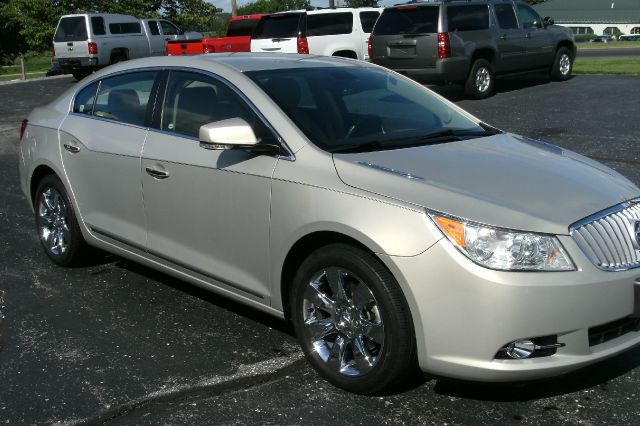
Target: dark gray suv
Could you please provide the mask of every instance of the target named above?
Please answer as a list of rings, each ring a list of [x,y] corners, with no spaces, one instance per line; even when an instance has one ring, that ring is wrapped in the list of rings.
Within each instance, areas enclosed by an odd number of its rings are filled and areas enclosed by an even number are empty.
[[[421,81],[438,83],[455,82],[464,83],[466,95],[476,98],[482,98],[491,94],[496,76],[503,76],[533,71],[546,70],[554,80],[565,80],[570,77],[576,50],[574,37],[569,29],[554,25],[551,18],[542,19],[534,9],[522,2],[506,0],[482,0],[448,1],[444,0],[403,4],[385,9],[374,28],[369,43],[371,61]]]

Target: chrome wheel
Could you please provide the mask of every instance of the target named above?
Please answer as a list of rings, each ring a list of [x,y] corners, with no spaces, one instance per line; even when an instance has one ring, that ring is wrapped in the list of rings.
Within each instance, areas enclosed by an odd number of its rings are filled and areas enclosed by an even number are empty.
[[[313,277],[305,288],[303,298],[303,319],[305,338],[318,356],[331,370],[346,376],[360,376],[370,371],[378,362],[384,346],[384,326],[378,302],[369,287],[353,273],[344,268],[330,267],[324,269]]]
[[[67,206],[62,195],[54,187],[47,187],[40,191],[37,212],[37,222],[39,234],[44,246],[53,256],[60,256],[66,254],[70,247],[71,240]]]
[[[571,69],[571,60],[568,54],[564,53],[563,53],[560,58],[559,63],[559,70],[562,76],[567,76],[569,73]]]
[[[491,75],[489,70],[485,67],[481,67],[477,69],[476,76],[476,87],[479,93],[483,93],[487,91],[491,84]]]

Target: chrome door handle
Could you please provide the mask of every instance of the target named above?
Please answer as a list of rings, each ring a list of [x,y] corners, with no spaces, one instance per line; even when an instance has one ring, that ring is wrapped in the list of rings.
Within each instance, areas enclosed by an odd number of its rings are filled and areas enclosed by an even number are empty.
[[[77,153],[80,151],[80,147],[74,145],[68,144],[64,143],[66,144],[63,144],[64,148],[69,152],[73,153]]]
[[[500,37],[501,40],[505,40],[507,39],[507,35],[506,34],[502,34]]]
[[[164,179],[169,177],[169,173],[165,171],[158,170],[150,167],[146,167],[145,169],[148,174],[153,177],[157,179]]]
[[[530,39],[531,37],[531,33],[527,33],[525,36],[525,38]]]

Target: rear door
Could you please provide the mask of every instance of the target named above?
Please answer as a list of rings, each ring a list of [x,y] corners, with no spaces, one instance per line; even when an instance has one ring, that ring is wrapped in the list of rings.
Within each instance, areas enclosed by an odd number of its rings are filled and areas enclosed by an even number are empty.
[[[435,67],[438,54],[437,38],[440,7],[436,5],[421,6],[409,5],[387,9],[382,13],[373,30],[372,51],[372,62],[394,69],[403,69]]]
[[[494,5],[494,10],[498,26],[498,38],[497,43],[498,51],[497,72],[513,72],[526,66],[525,36],[523,29],[518,26],[518,22],[514,8],[512,3],[498,3]]]
[[[146,20],[144,21],[149,39],[150,51],[151,55],[153,56],[166,55],[166,44],[167,40],[165,38],[161,33],[159,24],[157,20]]]
[[[146,221],[143,205],[141,182],[140,157],[148,129],[146,124],[150,118],[156,71],[141,71],[105,78],[100,83],[96,82],[81,90],[75,99],[72,111],[61,125],[60,138],[62,161],[80,212],[84,221],[93,232],[111,240],[143,248],[146,242]]]
[[[77,58],[89,56],[88,47],[88,37],[89,39],[87,15],[79,15],[77,16],[63,16],[59,22],[53,39],[55,58]]]
[[[251,52],[270,52],[297,53],[297,42],[298,36],[304,37],[305,19],[306,13],[281,13],[263,17],[258,24],[252,37],[251,42]]]

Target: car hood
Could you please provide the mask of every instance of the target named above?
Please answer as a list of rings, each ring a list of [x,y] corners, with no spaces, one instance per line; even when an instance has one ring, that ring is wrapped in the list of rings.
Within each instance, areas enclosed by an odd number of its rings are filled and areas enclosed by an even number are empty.
[[[419,147],[371,152],[334,154],[334,162],[339,177],[347,185],[397,200],[482,223],[513,229],[556,234],[567,234],[572,223],[614,205],[640,196],[640,189],[620,174],[601,164],[573,152],[539,141],[510,134],[500,134],[494,136]]]

